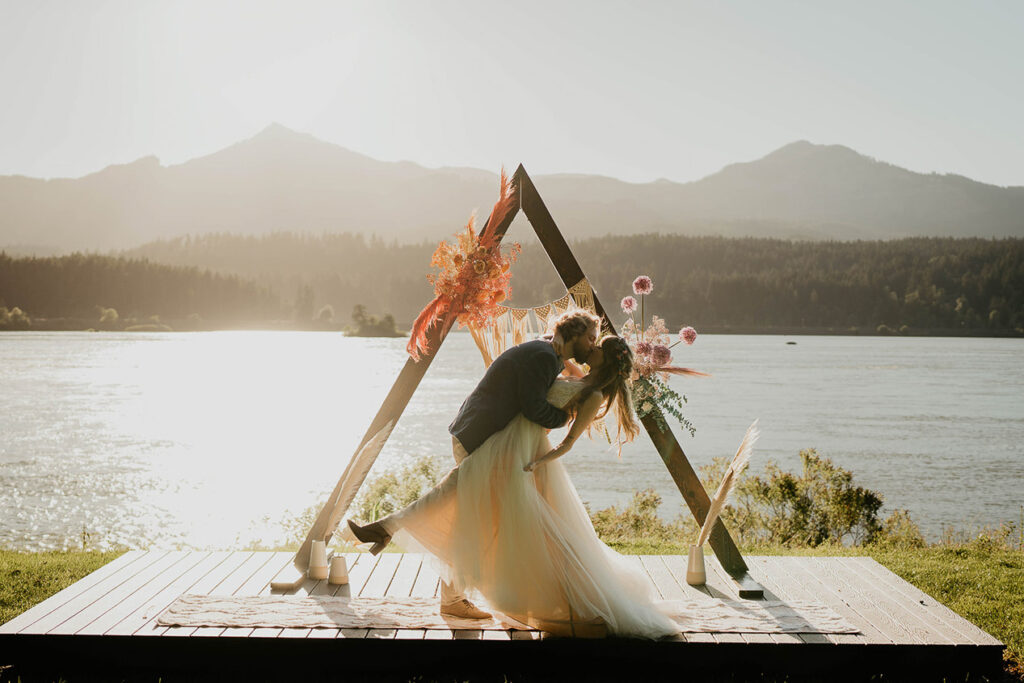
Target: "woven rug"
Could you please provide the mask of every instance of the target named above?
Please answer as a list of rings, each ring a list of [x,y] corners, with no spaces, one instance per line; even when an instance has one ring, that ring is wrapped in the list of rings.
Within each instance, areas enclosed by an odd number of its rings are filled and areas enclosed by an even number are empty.
[[[507,630],[511,625],[494,619],[478,620],[443,617],[438,613],[438,601],[426,598],[374,598],[182,595],[157,618],[158,625],[198,627],[204,626],[227,627],[437,629]],[[681,632],[792,633],[856,633],[860,631],[823,603],[807,601],[734,601],[709,599],[666,600],[659,603],[659,608],[679,624]]]

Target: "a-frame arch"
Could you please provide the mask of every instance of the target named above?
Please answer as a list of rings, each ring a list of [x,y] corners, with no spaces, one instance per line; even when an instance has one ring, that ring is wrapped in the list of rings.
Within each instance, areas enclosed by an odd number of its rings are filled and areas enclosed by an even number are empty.
[[[427,350],[418,360],[408,359],[369,427],[329,498],[321,510],[294,559],[297,575],[272,582],[275,589],[288,589],[301,583],[307,569],[313,540],[329,541],[366,477],[370,467],[425,374],[456,318],[457,311],[449,311],[427,333]],[[567,290],[585,278],[585,274],[565,240],[523,166],[519,165],[512,177],[508,191],[497,203],[481,232],[481,237],[491,236],[498,245],[519,211],[524,212]],[[661,429],[652,414],[640,420],[698,524],[702,524],[710,507],[710,499],[672,431]],[[741,597],[761,597],[764,591],[749,576],[747,566],[720,517],[714,525],[709,542],[721,565],[735,580]],[[615,328],[594,292],[595,310],[609,330],[615,332]]]

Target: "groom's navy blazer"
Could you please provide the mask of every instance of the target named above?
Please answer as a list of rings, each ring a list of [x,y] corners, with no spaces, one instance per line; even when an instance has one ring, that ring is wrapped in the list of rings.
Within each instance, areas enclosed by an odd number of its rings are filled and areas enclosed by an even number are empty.
[[[547,428],[562,427],[568,420],[568,414],[548,403],[546,397],[548,390],[564,366],[549,341],[535,340],[517,345],[505,351],[494,360],[477,386],[462,405],[449,430],[470,455],[492,435],[505,427],[519,412],[530,420]]]

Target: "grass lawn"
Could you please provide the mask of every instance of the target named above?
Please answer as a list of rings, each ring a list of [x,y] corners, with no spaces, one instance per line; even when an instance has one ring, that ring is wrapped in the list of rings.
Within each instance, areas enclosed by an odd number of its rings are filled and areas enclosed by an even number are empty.
[[[879,547],[794,549],[775,547],[750,547],[742,550],[747,555],[867,555],[1007,644],[1006,671],[1011,680],[1024,681],[1024,553],[1018,550],[990,547],[981,542],[959,546],[936,546],[908,549]],[[117,557],[123,552],[46,552],[34,553],[0,550],[0,623],[5,622]],[[620,552],[634,554],[685,554],[681,546],[662,543],[636,542],[611,543]]]

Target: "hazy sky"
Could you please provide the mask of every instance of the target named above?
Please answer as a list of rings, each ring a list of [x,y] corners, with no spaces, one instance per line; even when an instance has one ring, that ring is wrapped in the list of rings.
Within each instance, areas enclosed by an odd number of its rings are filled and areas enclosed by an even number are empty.
[[[697,179],[733,162],[755,159],[793,140],[845,145],[870,156],[918,171],[953,172],[998,185],[1024,185],[1024,1],[808,2],[571,2],[475,1],[346,2],[84,1],[0,0],[0,175],[77,176],[155,153],[164,164],[179,163],[249,137],[273,121],[380,159],[497,169],[523,162],[532,174],[555,172],[599,173],[634,181]]]

